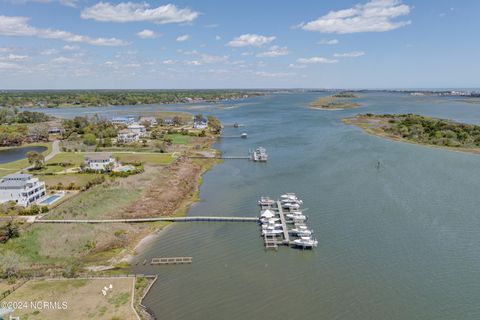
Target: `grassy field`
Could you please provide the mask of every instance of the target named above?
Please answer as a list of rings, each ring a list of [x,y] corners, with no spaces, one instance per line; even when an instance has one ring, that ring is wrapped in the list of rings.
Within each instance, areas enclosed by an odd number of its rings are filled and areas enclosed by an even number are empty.
[[[113,153],[113,156],[119,158],[120,162],[135,162],[140,161],[138,162],[146,163],[152,165],[167,165],[172,163],[173,159],[172,154],[163,153],[143,153],[145,154],[139,153]]]
[[[141,162],[153,165],[166,165],[171,163],[173,159],[172,154],[162,153],[124,153],[120,152],[116,153],[115,152],[111,154],[116,158],[119,158],[120,162]],[[86,153],[61,152],[57,155],[46,163],[73,163],[77,168],[84,161],[84,157]],[[64,169],[62,166],[62,170]]]
[[[45,182],[48,187],[57,185],[61,182],[64,186],[68,186],[70,183],[74,183],[76,186],[83,187],[90,181],[96,178],[101,176],[101,174],[89,173],[81,174],[77,174],[71,173],[73,174],[50,175],[41,176],[41,180]]]
[[[120,209],[137,199],[140,195],[140,190],[120,187],[106,188],[101,185],[92,188],[76,196],[49,213],[47,219],[63,218],[78,219],[98,219],[107,218],[113,216],[115,212],[120,212]]]
[[[180,144],[184,145],[188,143],[189,141],[189,136],[180,134],[168,134],[167,133],[166,138],[172,139],[172,143],[175,144]]]
[[[51,280],[30,280],[1,302],[28,301],[26,308],[14,311],[14,316],[19,316],[23,319],[35,320],[38,319],[66,319],[73,320],[98,319],[113,320],[111,319],[133,320],[137,319],[136,314],[132,307],[133,290],[135,278],[107,278],[103,279],[73,279]],[[57,302],[58,307],[50,309],[46,308],[36,309],[29,302]],[[105,287],[109,288],[111,284],[113,289],[109,289],[107,295],[103,297],[102,290]]]
[[[0,177],[4,176],[8,174],[14,173],[23,169],[29,166],[29,164],[27,158],[23,159],[12,162],[1,164],[0,165]],[[53,143],[50,142],[46,143],[36,143],[23,145],[20,147],[37,146],[44,146],[48,148],[43,153],[43,155],[48,155],[51,151],[52,144]]]

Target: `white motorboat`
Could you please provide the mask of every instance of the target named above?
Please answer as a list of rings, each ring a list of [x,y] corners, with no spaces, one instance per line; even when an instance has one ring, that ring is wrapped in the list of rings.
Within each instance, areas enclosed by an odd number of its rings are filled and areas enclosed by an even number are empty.
[[[283,233],[283,230],[279,229],[275,229],[275,228],[270,227],[266,229],[263,229],[262,231],[262,235],[275,235]]]
[[[281,228],[282,226],[282,224],[275,223],[273,224],[269,223],[267,224],[263,224],[262,226],[262,230],[267,229],[270,227],[277,228]]]
[[[301,214],[287,214],[286,216],[291,219],[295,222],[301,221],[305,221],[307,218],[307,217]]]
[[[300,238],[293,241],[293,244],[296,246],[304,248],[312,248],[317,246],[318,242],[318,241],[314,239],[309,236],[303,236],[305,237],[300,237]]]
[[[267,210],[262,211],[261,216],[261,218],[264,218],[269,219],[275,217],[276,214],[272,211],[267,209]]]
[[[262,218],[261,217],[260,222],[263,224],[272,222],[273,223],[280,221],[280,219],[278,218]]]
[[[305,237],[310,236],[312,235],[312,231],[310,230],[305,226],[299,226],[299,227],[291,229],[291,233],[295,234],[301,237]]]
[[[268,197],[261,197],[261,199],[257,202],[261,205],[272,205],[276,202]]]

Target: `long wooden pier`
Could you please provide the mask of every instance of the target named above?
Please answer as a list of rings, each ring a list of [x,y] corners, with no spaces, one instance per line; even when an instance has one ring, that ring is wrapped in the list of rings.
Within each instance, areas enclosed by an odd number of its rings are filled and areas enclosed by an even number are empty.
[[[164,257],[162,258],[158,257],[156,258],[152,258],[151,262],[149,263],[152,265],[164,265],[183,264],[190,264],[194,261],[192,257]]]
[[[105,219],[101,220],[89,219],[55,219],[51,220],[45,219],[38,219],[34,220],[34,223],[68,224],[79,223],[90,224],[113,223],[136,223],[155,222],[159,221],[174,222],[258,222],[260,218],[256,217],[250,217],[230,216],[232,217],[224,216],[190,216],[186,217],[159,217],[143,218],[121,219]]]
[[[289,231],[287,227],[286,221],[282,206],[280,201],[277,201],[277,206],[280,219],[282,225],[283,233],[284,240],[282,241],[286,244],[290,244],[290,238]]]

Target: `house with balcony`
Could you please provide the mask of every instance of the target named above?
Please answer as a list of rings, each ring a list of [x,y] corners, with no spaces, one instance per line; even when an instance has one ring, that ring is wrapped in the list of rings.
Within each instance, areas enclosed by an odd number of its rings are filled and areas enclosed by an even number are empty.
[[[30,174],[10,174],[0,179],[0,203],[12,201],[21,206],[27,206],[35,203],[45,195],[46,193],[45,183]]]
[[[117,135],[117,142],[120,143],[130,143],[138,141],[140,137],[137,133],[130,132],[129,130],[125,129],[120,131],[119,131]]]
[[[127,130],[131,133],[137,134],[140,137],[142,137],[146,135],[146,130],[145,126],[137,123],[133,123],[127,127]]]
[[[145,124],[149,127],[152,128],[158,126],[158,122],[156,118],[154,117],[140,117],[139,122],[141,124]]]
[[[118,165],[117,161],[113,158],[112,154],[106,153],[93,153],[95,154],[91,154],[85,155],[84,160],[85,168],[90,170],[99,171],[110,171],[117,167]]]
[[[136,118],[135,116],[121,116],[117,117],[113,117],[111,121],[113,125],[129,125],[135,122]]]

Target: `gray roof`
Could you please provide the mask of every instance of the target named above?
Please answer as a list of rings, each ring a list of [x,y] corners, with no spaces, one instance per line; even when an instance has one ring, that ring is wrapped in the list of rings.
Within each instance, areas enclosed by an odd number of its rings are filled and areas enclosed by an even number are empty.
[[[0,188],[20,188],[24,186],[25,186],[27,181],[32,178],[32,175],[28,174],[11,174],[4,177],[0,180]]]
[[[90,161],[96,161],[107,160],[111,158],[112,156],[112,154],[108,153],[93,153],[95,154],[91,154],[85,155],[85,160]]]

